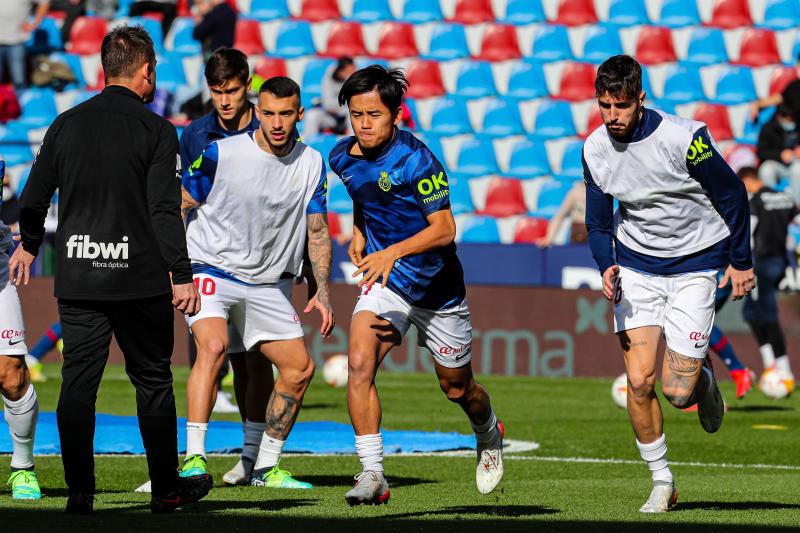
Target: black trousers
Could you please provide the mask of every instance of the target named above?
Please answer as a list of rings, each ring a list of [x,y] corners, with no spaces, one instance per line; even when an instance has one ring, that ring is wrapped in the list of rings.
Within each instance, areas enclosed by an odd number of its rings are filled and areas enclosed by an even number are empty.
[[[98,389],[108,357],[112,332],[124,354],[126,371],[136,390],[137,411],[141,436],[145,447],[153,495],[166,495],[177,489],[177,420],[172,375],[170,365],[174,339],[173,322],[175,316],[169,295],[146,299],[123,301],[92,301],[58,300],[64,342],[62,376],[63,380],[57,411],[57,416],[65,478],[70,493],[95,494],[93,441],[95,430],[95,407]]]

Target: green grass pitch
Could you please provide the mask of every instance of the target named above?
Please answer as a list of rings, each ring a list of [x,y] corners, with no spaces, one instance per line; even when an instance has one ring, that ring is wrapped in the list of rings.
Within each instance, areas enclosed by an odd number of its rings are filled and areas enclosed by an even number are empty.
[[[384,463],[393,495],[388,506],[349,508],[342,498],[360,467],[356,457],[285,457],[281,466],[315,485],[311,491],[286,491],[245,487],[227,488],[221,485],[222,474],[235,463],[236,457],[212,457],[209,464],[217,484],[206,500],[166,516],[152,516],[147,508],[148,496],[131,491],[147,478],[144,457],[98,457],[95,514],[90,517],[63,516],[66,493],[59,457],[39,457],[36,462],[45,497],[39,502],[12,502],[7,489],[0,491],[0,522],[7,531],[138,531],[278,531],[290,526],[295,531],[469,531],[473,530],[544,531],[742,531],[799,530],[800,519],[800,397],[779,401],[768,400],[755,391],[743,401],[735,401],[731,382],[721,384],[730,408],[719,434],[704,434],[695,415],[665,407],[665,430],[680,496],[677,509],[664,515],[642,515],[637,511],[650,489],[649,471],[640,461],[625,412],[611,403],[610,380],[482,377],[490,392],[494,408],[506,426],[507,438],[539,442],[539,450],[505,458],[505,477],[494,494],[480,496],[474,485],[474,457],[388,457]],[[433,375],[380,374],[378,382],[384,408],[383,428],[469,432],[469,425],[460,410],[444,398]],[[344,390],[328,387],[318,375],[309,391],[299,419],[348,422]],[[121,368],[109,366],[99,394],[98,412],[135,415],[134,393]],[[54,411],[59,387],[58,365],[46,365],[47,383],[37,385],[42,410]],[[185,368],[175,370],[178,414],[185,414]],[[8,473],[9,456],[1,456],[0,472]],[[577,462],[572,457],[623,462]],[[756,429],[758,425],[782,426],[786,429]],[[779,468],[751,465],[784,465]]]

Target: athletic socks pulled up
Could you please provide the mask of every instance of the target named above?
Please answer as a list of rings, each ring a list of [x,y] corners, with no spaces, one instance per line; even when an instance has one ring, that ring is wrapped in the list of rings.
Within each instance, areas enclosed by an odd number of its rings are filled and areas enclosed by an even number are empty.
[[[205,439],[208,427],[208,423],[187,422],[186,426],[187,434],[187,444],[186,457],[197,455],[206,456],[205,445]]]
[[[673,483],[673,476],[668,466],[667,455],[667,448],[665,434],[663,434],[653,443],[644,444],[636,440],[637,447],[643,460],[645,460],[651,472],[652,478],[654,483]]]
[[[255,422],[250,420],[246,420],[243,426],[244,432],[244,442],[241,457],[243,463],[249,462],[251,468],[255,464],[259,454],[259,448],[266,426],[266,422]]]
[[[383,450],[382,437],[381,433],[367,435],[356,435],[355,440],[357,453],[362,466],[363,471],[379,472],[383,473],[384,469],[382,462],[383,458]]]
[[[721,329],[715,325],[712,328],[709,342],[710,346],[719,356],[729,371],[737,370],[741,370],[745,368],[744,364],[739,360],[733,347]]]
[[[12,441],[12,447],[13,451],[11,461],[11,470],[28,469],[33,468],[33,451],[35,430],[39,412],[38,399],[34,386],[30,384],[27,391],[19,400],[13,401],[3,397],[3,402],[5,406],[5,420],[9,427],[9,431]]]
[[[477,425],[471,421],[470,422],[478,444],[486,446],[495,443],[500,437],[498,422],[497,418],[493,410],[490,410],[489,418],[484,423]]]
[[[278,464],[285,441],[273,438],[263,432],[261,437],[261,441],[254,469],[254,472],[261,471],[265,469],[270,469]]]

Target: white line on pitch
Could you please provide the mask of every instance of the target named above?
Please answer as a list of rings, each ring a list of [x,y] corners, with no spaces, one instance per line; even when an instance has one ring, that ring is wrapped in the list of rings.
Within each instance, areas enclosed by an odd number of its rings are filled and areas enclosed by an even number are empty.
[[[607,458],[566,457],[544,456],[524,456],[508,455],[504,457],[507,460],[522,460],[548,462],[581,463],[604,464],[619,464],[642,465],[642,460],[635,460]],[[711,463],[684,461],[670,461],[669,464],[673,466],[685,466],[719,468],[746,469],[750,468],[755,469],[762,469],[785,470],[795,471],[800,470],[800,466],[794,465],[752,464],[718,463]]]

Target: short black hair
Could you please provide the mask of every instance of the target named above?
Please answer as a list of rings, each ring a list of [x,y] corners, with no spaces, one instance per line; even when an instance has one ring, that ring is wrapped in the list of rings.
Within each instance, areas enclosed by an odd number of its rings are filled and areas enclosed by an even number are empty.
[[[339,93],[338,100],[340,105],[349,105],[350,99],[354,96],[377,90],[383,103],[393,112],[401,107],[403,97],[409,85],[407,80],[401,69],[387,69],[380,65],[372,65],[354,72],[344,83]]]
[[[146,30],[140,25],[134,26],[120,26],[112,30],[104,37],[101,47],[101,62],[105,78],[132,78],[136,70],[146,63],[155,68],[156,59],[153,42]]]
[[[214,51],[209,58],[206,64],[204,73],[206,81],[209,87],[217,86],[234,79],[240,81],[244,86],[250,76],[250,70],[246,55],[238,49],[222,47]]]
[[[261,86],[259,91],[259,95],[268,92],[279,98],[286,98],[297,94],[299,102],[301,96],[300,87],[295,81],[290,78],[282,76],[275,76],[265,81]]]
[[[627,55],[617,55],[609,58],[602,63],[598,69],[595,84],[595,97],[600,97],[607,93],[614,98],[623,99],[631,99],[638,98],[642,91],[642,67],[635,59]]]
[[[755,167],[749,166],[744,166],[738,170],[737,174],[740,179],[743,179],[751,177],[757,179],[758,179],[758,172]]]

